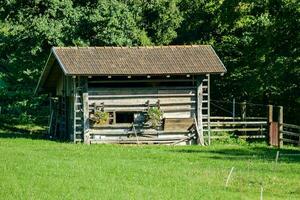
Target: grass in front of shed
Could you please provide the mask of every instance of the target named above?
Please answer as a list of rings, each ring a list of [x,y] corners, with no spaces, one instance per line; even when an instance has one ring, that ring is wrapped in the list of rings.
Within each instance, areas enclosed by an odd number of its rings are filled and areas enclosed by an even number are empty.
[[[23,136],[3,129],[0,133],[0,199],[259,199],[261,186],[264,190],[264,199],[300,199],[300,157],[280,157],[279,163],[275,164],[276,149],[261,144],[257,145],[217,144],[207,147],[193,146],[150,146],[88,145],[55,142],[28,136]],[[300,153],[300,149],[292,148],[281,149],[281,153]],[[224,186],[231,167],[235,167],[227,188]]]

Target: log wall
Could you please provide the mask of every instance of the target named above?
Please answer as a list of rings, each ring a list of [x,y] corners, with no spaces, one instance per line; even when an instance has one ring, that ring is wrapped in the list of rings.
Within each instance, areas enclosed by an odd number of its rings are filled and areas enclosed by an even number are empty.
[[[192,144],[194,138],[192,132],[187,127],[184,121],[192,121],[193,117],[199,117],[202,113],[203,108],[199,107],[199,103],[207,107],[207,100],[203,100],[199,102],[201,95],[207,93],[205,88],[201,88],[199,93],[199,82],[204,80],[205,76],[179,78],[167,79],[161,82],[161,79],[146,79],[137,78],[119,79],[111,80],[99,77],[94,77],[90,78],[73,76],[74,77],[66,77],[65,86],[66,99],[68,103],[68,122],[67,127],[70,134],[70,139],[75,142],[96,143],[139,143],[136,139],[140,137],[140,143],[159,143],[158,144],[179,142],[175,144]],[[165,119],[183,119],[185,120],[175,125],[181,127],[181,123],[185,130],[179,128],[178,130],[164,130],[162,126],[158,131],[144,126],[140,126],[135,120],[139,117],[145,117],[148,107],[157,106],[163,111]],[[114,122],[106,125],[93,125],[93,123],[88,124],[90,115],[98,108],[100,107],[106,112],[114,113]],[[117,123],[116,117],[120,112],[127,112],[134,113],[134,122],[126,123]],[[168,124],[170,126],[175,128],[174,124]],[[138,126],[133,128],[132,123]]]

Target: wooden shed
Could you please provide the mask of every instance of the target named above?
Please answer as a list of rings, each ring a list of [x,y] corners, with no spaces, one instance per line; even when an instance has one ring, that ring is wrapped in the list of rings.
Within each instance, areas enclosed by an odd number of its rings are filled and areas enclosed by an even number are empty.
[[[198,143],[203,144],[203,129],[208,126],[210,114],[210,83],[210,74],[225,74],[226,69],[214,50],[209,44],[184,46],[134,47],[53,47],[37,86],[36,93],[48,93],[50,98],[50,110],[49,133],[52,137],[68,139],[75,142],[96,143],[108,143],[187,144]]]

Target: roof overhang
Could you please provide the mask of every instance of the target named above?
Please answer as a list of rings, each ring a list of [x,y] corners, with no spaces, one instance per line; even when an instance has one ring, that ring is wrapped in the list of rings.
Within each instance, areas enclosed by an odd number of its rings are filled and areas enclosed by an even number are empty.
[[[50,53],[35,90],[35,94],[40,93],[55,62],[56,60],[64,75],[69,76],[150,76],[173,75],[182,75],[219,74],[223,74],[227,72],[225,67],[213,48],[209,45],[192,45],[188,46],[172,46],[150,47],[66,47],[52,47]]]

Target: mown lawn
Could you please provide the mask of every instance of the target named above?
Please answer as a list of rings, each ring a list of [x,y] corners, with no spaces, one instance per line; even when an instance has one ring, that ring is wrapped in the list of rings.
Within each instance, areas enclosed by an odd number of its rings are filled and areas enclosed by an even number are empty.
[[[263,189],[263,199],[300,199],[300,156],[282,157],[276,165],[275,161],[276,149],[261,145],[215,144],[209,147],[189,146],[150,146],[86,145],[55,142],[36,138],[28,133],[24,135],[2,130],[0,134],[0,199],[260,199],[261,185]],[[300,153],[300,149],[292,148],[284,148],[281,153]],[[231,167],[235,167],[228,187],[225,186],[226,179]]]

